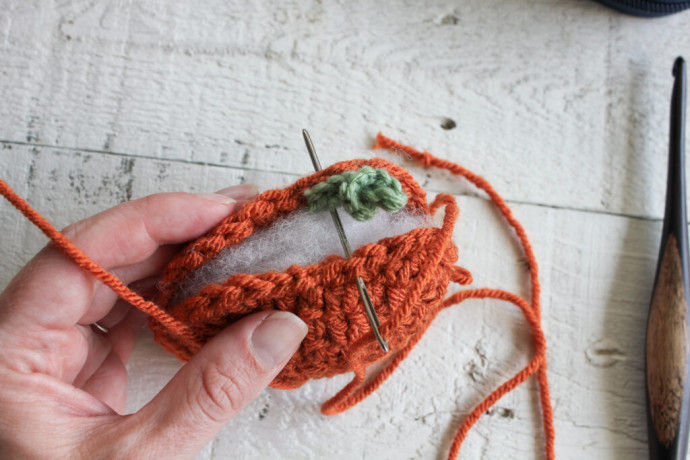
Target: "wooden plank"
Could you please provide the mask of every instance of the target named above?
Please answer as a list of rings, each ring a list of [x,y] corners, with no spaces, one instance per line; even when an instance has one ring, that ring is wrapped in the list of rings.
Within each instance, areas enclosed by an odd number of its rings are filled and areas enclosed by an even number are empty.
[[[558,458],[644,458],[647,449],[644,410],[643,363],[645,323],[660,234],[660,222],[530,205],[513,207],[532,240],[542,272],[544,328],[549,340],[549,370],[556,421],[556,450]],[[377,392],[344,414],[323,418],[317,407],[348,381],[348,376],[311,382],[294,391],[268,390],[220,432],[198,458],[434,458],[445,455],[457,424],[481,398],[523,366],[530,355],[530,337],[520,313],[513,307],[494,302],[474,301],[443,311],[412,354]],[[293,181],[293,176],[171,161],[4,144],[0,174],[58,227],[127,199],[167,190],[208,191],[245,180],[258,183],[263,188],[284,186]],[[472,271],[476,286],[498,287],[524,294],[526,274],[519,249],[492,206],[482,198],[459,197],[461,216],[454,236],[460,251],[460,264]],[[534,381],[530,381],[502,399],[472,430],[461,452],[462,458],[533,458],[541,449],[541,427]],[[147,402],[180,367],[175,358],[166,354],[147,335],[138,345],[130,363],[129,410],[135,410]],[[1,287],[32,253],[45,243],[45,239],[4,202],[0,206],[3,253],[12,255],[0,260]]]
[[[590,1],[472,0],[459,7],[453,3],[321,2],[234,2],[206,0],[192,6],[159,0],[104,3],[75,0],[46,5],[28,2],[9,2],[0,25],[0,58],[5,65],[0,83],[0,140],[199,162],[292,174],[309,172],[298,130],[310,128],[324,163],[367,155],[377,130],[459,162],[488,177],[513,201],[657,218],[661,216],[663,188],[670,64],[677,54],[690,54],[688,14],[647,22],[621,16]],[[434,174],[429,178],[428,189],[456,192]],[[441,129],[447,118],[454,120],[456,129]]]

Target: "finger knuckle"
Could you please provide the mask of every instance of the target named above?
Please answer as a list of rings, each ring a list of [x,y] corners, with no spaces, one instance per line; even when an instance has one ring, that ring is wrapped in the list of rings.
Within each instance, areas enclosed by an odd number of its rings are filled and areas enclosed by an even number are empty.
[[[71,224],[66,227],[62,230],[63,235],[68,239],[72,241],[78,240],[80,235],[84,233],[88,226],[87,220],[86,219]]]
[[[197,405],[205,416],[215,422],[221,422],[226,421],[242,409],[245,396],[247,392],[246,377],[235,369],[231,370],[225,369],[217,365],[206,365],[202,371],[201,376],[201,391],[197,401]]]

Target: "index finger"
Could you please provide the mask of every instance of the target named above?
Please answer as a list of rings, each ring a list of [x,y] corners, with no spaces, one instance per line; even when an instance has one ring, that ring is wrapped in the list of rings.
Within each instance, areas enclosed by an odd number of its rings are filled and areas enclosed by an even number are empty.
[[[214,194],[198,195],[183,193],[163,193],[122,204],[67,227],[64,232],[69,239],[95,262],[107,270],[145,263],[161,245],[174,244],[191,240],[206,232],[235,209],[237,203],[227,196]],[[30,261],[10,283],[6,291],[0,294],[0,324],[11,327],[33,325],[51,328],[63,328],[76,324],[84,315],[92,304],[100,283],[81,269],[56,247],[49,245]],[[109,305],[98,305],[105,315],[112,305],[111,301]]]

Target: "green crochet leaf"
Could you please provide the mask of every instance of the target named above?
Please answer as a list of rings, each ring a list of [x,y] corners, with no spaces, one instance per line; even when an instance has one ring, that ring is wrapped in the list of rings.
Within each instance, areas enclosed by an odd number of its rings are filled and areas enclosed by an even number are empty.
[[[360,221],[370,220],[376,213],[379,207],[389,212],[397,212],[407,204],[408,197],[404,192],[399,181],[382,168],[374,169],[368,166],[363,166],[359,171],[347,171],[339,175],[335,175],[305,191],[304,194],[307,199],[309,212],[319,212],[329,210],[341,206],[356,219]]]

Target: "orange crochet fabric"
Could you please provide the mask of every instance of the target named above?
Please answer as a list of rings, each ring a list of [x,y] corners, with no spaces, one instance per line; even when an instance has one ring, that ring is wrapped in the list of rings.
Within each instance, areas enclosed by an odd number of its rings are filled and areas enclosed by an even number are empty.
[[[503,200],[484,179],[455,164],[397,143],[379,134],[376,147],[397,150],[426,166],[435,166],[464,177],[488,194],[520,240],[529,265],[532,289],[530,302],[508,292],[491,289],[467,289],[446,298],[448,283],[468,284],[472,281],[469,272],[455,264],[458,258],[457,249],[452,240],[453,227],[458,215],[457,205],[451,195],[440,194],[431,204],[426,204],[426,194],[404,169],[380,159],[341,162],[303,179],[284,189],[267,191],[205,235],[192,243],[171,261],[162,276],[160,307],[139,297],[112,275],[96,265],[0,180],[0,192],[18,208],[77,263],[135,306],[150,315],[149,325],[158,343],[186,361],[211,337],[238,318],[258,310],[277,309],[296,313],[308,324],[309,332],[300,348],[271,385],[277,388],[294,388],[313,378],[327,377],[346,372],[354,372],[354,380],[321,407],[324,414],[334,414],[352,407],[376,389],[395,369],[420,339],[439,311],[469,298],[493,298],[510,302],[521,309],[533,333],[534,355],[526,367],[484,399],[460,425],[447,456],[455,459],[462,442],[472,425],[503,395],[535,373],[539,382],[547,459],[554,459],[554,429],[546,373],[546,344],[540,323],[538,268],[531,246],[522,227]],[[284,272],[233,275],[223,282],[206,286],[197,295],[172,304],[178,283],[226,247],[239,244],[257,230],[270,225],[279,218],[306,205],[303,191],[333,175],[363,167],[384,168],[400,182],[409,198],[407,208],[431,216],[444,206],[442,228],[422,228],[358,248],[350,260],[334,255],[317,264],[305,267],[293,266]],[[363,277],[381,321],[380,330],[391,346],[391,355],[384,355],[373,335],[355,285],[356,276]],[[368,366],[389,356],[391,360],[372,375],[366,376]]]
[[[363,374],[367,366],[385,357],[373,336],[354,280],[359,276],[365,281],[381,322],[381,333],[388,338],[393,352],[404,348],[419,331],[426,329],[438,310],[451,280],[464,284],[470,281],[469,273],[453,265],[457,259],[457,249],[452,240],[452,231],[458,212],[454,199],[448,195],[440,195],[429,208],[425,201],[425,193],[406,171],[381,159],[340,162],[281,190],[271,190],[261,194],[257,199],[226,219],[210,232],[192,243],[168,264],[162,275],[160,304],[176,319],[190,327],[197,337],[203,342],[240,317],[258,310],[284,310],[297,314],[308,324],[309,331],[300,348],[271,385],[277,388],[296,388],[312,378],[328,377],[350,371]],[[429,214],[443,204],[446,208],[443,227],[420,228],[401,236],[385,239],[356,250],[350,259],[334,255],[317,264],[304,267],[293,266],[283,273],[237,274],[222,283],[205,286],[199,294],[176,305],[167,305],[176,292],[176,284],[228,246],[238,244],[257,230],[306,205],[305,190],[335,174],[348,170],[358,170],[363,166],[385,169],[400,182],[409,199],[407,206],[413,211]],[[191,352],[152,317],[149,324],[160,344],[184,361],[191,356]]]

